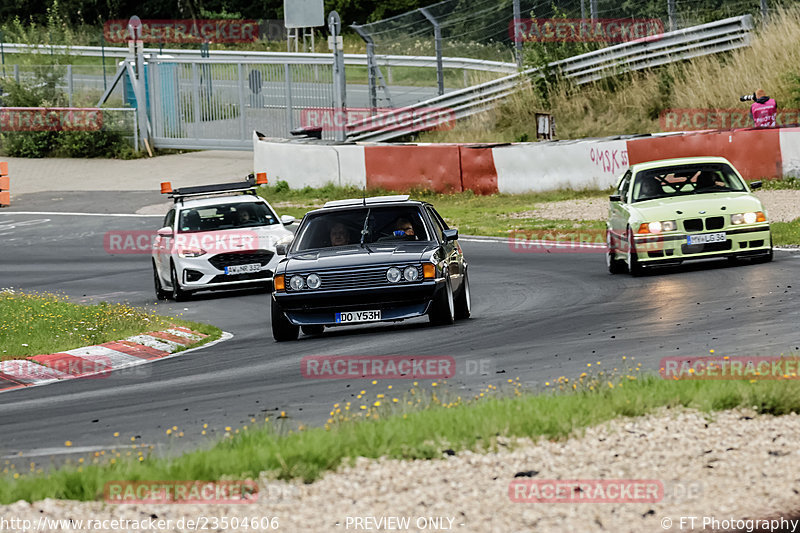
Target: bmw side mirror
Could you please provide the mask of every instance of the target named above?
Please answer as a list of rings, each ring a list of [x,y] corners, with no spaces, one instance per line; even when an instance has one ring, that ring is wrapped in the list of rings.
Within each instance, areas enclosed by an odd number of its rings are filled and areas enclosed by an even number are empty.
[[[285,256],[287,253],[288,244],[282,243],[276,245],[276,254],[280,256]]]
[[[282,215],[280,218],[282,224],[284,225],[288,225],[293,224],[296,220],[297,219],[293,216],[289,215]]]
[[[454,241],[458,239],[458,230],[456,229],[448,229],[444,230],[444,241],[447,242]]]
[[[754,181],[750,183],[750,188],[751,190],[755,190],[761,188],[762,186],[762,181]]]
[[[612,202],[620,202],[621,200],[621,195],[619,194],[613,194],[609,196],[609,200]]]

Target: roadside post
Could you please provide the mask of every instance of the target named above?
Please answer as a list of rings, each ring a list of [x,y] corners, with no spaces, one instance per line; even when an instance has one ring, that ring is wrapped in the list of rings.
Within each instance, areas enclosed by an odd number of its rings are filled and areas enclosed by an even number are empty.
[[[330,32],[329,41],[329,48],[333,51],[334,61],[334,84],[333,88],[334,100],[334,120],[340,120],[346,124],[346,85],[345,70],[343,52],[343,43],[341,34],[341,21],[337,11],[331,11],[328,16],[328,23]],[[346,128],[337,126],[335,134],[335,140],[342,142],[346,140]]]
[[[8,162],[0,162],[0,207],[6,207],[10,206],[10,177],[8,173]]]

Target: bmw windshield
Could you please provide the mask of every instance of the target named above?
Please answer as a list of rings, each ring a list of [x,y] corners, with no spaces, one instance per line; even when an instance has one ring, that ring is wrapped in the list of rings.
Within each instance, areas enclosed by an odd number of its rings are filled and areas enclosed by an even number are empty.
[[[729,165],[722,163],[705,163],[700,164],[665,167],[644,170],[637,173],[633,187],[633,202],[637,202],[660,198],[700,194],[737,191],[742,192],[747,190],[741,179]]]

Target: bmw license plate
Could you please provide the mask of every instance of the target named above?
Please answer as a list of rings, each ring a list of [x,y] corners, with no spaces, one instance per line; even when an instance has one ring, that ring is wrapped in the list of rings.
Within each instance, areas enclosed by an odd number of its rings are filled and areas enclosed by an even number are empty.
[[[251,264],[228,266],[224,269],[226,275],[240,274],[247,273],[253,273],[261,271],[261,263],[254,263],[256,264]]]
[[[365,311],[339,312],[335,313],[335,323],[349,323],[362,322],[381,321],[381,310],[367,310]]]
[[[726,232],[718,232],[720,233],[715,233],[692,235],[687,236],[687,242],[689,245],[704,244],[718,242],[724,242],[726,239]]]

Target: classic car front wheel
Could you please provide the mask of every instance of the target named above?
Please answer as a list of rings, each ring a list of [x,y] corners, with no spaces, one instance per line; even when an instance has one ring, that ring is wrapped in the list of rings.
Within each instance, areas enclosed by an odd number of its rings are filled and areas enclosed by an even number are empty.
[[[452,288],[449,276],[445,276],[445,285],[443,289],[439,291],[434,300],[429,315],[430,322],[434,325],[448,325],[453,323],[455,318],[455,308]]]
[[[471,299],[469,283],[468,272],[465,271],[461,291],[455,302],[455,314],[456,318],[461,319],[469,318],[471,311]]]
[[[295,340],[298,338],[300,328],[292,324],[289,321],[273,300],[271,307],[271,320],[273,336],[277,342],[281,342]]]

